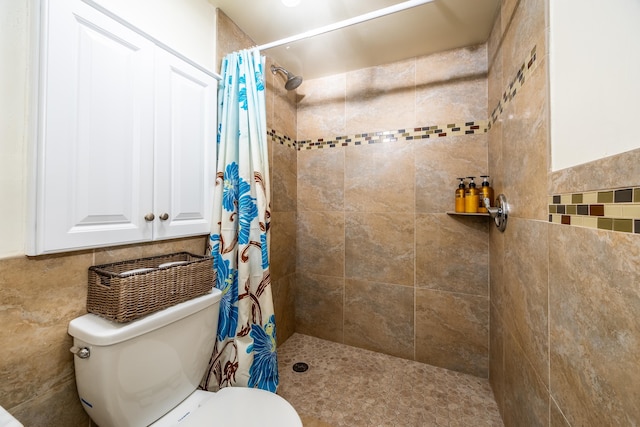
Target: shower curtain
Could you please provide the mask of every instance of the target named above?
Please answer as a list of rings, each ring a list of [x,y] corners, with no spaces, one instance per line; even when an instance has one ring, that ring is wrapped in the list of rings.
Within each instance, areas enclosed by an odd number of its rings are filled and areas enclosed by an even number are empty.
[[[278,384],[275,317],[272,299],[269,268],[268,236],[270,216],[270,199],[265,100],[264,71],[265,59],[256,48],[228,54],[222,62],[222,78],[218,93],[218,127],[216,183],[214,197],[213,227],[209,241],[209,248],[217,274],[216,287],[222,291],[216,343],[207,372],[200,387],[212,391],[229,386],[243,386],[263,389],[275,392]]]

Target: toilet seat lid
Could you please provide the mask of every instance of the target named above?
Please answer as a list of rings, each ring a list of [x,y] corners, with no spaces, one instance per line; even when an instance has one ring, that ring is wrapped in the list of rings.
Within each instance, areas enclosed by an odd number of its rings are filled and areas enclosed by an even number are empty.
[[[180,427],[222,426],[229,427],[302,427],[302,423],[295,409],[283,398],[274,393],[260,389],[237,387],[226,387],[215,393],[195,411],[179,423]]]

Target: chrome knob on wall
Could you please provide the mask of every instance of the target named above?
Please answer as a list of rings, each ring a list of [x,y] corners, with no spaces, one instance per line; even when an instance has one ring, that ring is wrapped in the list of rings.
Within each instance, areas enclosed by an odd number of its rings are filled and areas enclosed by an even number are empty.
[[[496,199],[496,207],[491,207],[489,198],[484,198],[483,202],[491,217],[493,218],[497,228],[502,232],[506,229],[507,221],[508,220],[509,206],[507,202],[505,194],[500,194]]]

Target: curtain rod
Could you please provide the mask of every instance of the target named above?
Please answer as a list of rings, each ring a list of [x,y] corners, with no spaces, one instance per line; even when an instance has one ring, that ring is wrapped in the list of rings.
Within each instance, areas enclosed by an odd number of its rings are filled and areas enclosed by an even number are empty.
[[[257,46],[260,51],[269,49],[301,40],[343,28],[395,13],[411,8],[435,1],[436,0],[410,0],[351,18],[347,19],[312,30],[308,31],[272,42]]]

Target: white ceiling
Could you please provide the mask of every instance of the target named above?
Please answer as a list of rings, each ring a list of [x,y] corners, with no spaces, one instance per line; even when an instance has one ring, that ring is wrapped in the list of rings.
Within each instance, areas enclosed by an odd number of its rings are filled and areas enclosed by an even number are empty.
[[[479,44],[487,41],[501,0],[435,0],[429,3],[390,15],[265,51],[263,53],[294,73],[309,79],[325,76],[461,47]],[[299,5],[291,8],[284,6],[280,0],[208,0],[219,8],[259,45],[265,44],[400,3],[405,0],[301,0]]]

